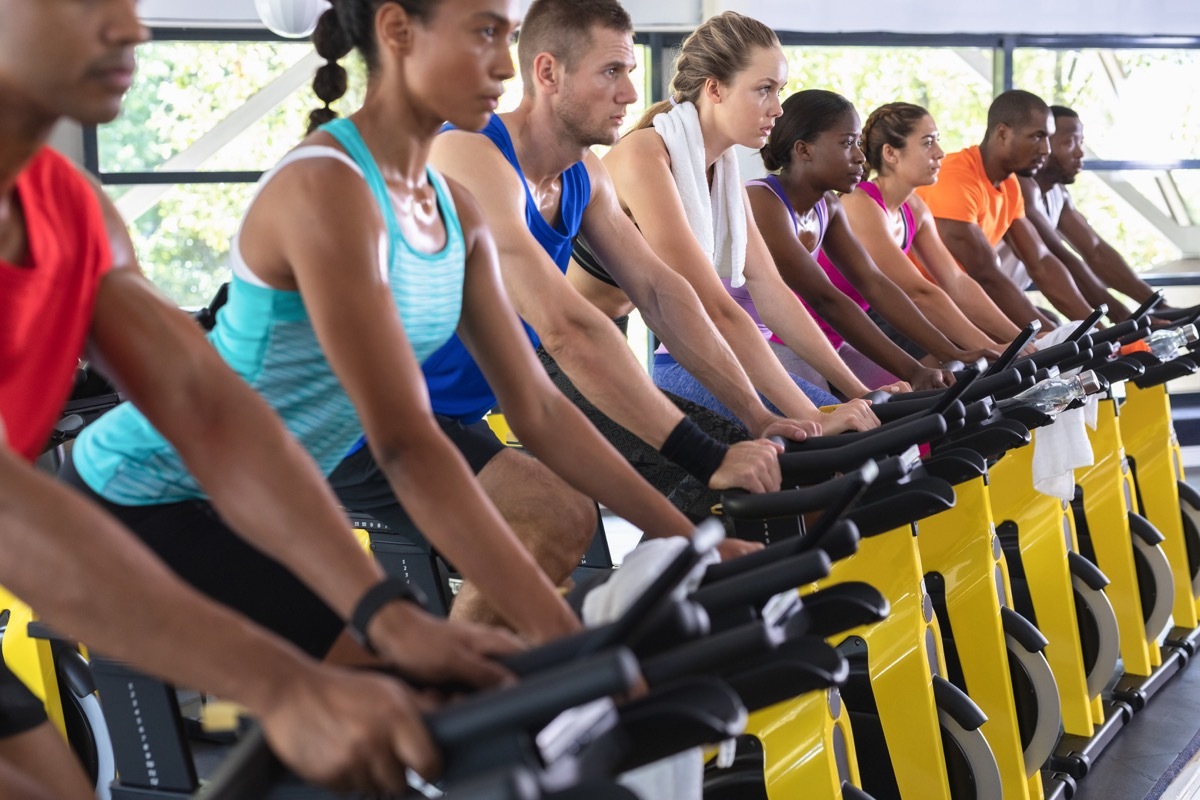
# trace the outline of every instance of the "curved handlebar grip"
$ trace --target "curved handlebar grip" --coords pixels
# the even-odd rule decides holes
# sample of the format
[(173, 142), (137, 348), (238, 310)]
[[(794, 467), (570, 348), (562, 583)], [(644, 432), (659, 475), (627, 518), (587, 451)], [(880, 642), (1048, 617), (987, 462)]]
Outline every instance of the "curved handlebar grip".
[[(842, 519), (833, 525), (823, 535), (814, 533), (791, 537), (774, 542), (761, 550), (734, 559), (709, 566), (704, 576), (702, 588), (770, 565), (797, 554), (807, 552), (819, 547), (824, 551), (823, 543), (829, 541), (827, 537), (833, 531), (840, 542), (852, 542), (856, 548), (858, 537), (857, 527), (851, 521)], [(833, 554), (826, 551), (833, 561), (842, 554)]]
[(900, 453), (914, 444), (922, 444), (945, 434), (947, 430), (946, 420), (940, 415), (928, 415), (881, 429), (872, 436), (860, 439), (844, 447), (822, 450), (789, 452), (780, 456), (780, 467), (785, 476), (799, 480), (810, 479), (858, 468), (867, 461), (881, 456)]
[(643, 665), (642, 673), (648, 685), (654, 687), (686, 677), (724, 672), (736, 668), (747, 660), (754, 660), (773, 651), (780, 644), (781, 634), (760, 621), (727, 630), (688, 644), (648, 660)]
[(1029, 356), (1022, 357), (1018, 362), (1029, 362), (1040, 368), (1055, 366), (1064, 359), (1077, 355), (1080, 350), (1091, 346), (1092, 342), (1089, 334), (1076, 341), (1066, 341), (1040, 350)]
[(1163, 301), (1164, 297), (1162, 290), (1155, 290), (1131, 315), (1131, 320), (1142, 320), (1158, 305)]
[(883, 390), (874, 390), (862, 395), (861, 399), (869, 401), (874, 405), (878, 405), (886, 403), (893, 397), (893, 393)]
[[(761, 494), (752, 494), (741, 491), (726, 491), (722, 497), (723, 514), (732, 518), (753, 518), (757, 519), (796, 515), (813, 511), (823, 510), (839, 503), (848, 495), (856, 496), (878, 476), (878, 468), (874, 461), (867, 461), (859, 470), (814, 486)], [(740, 558), (733, 563), (741, 563), (746, 559)]]
[(1132, 380), (1135, 386), (1143, 389), (1167, 383), (1168, 381), (1194, 374), (1197, 370), (1197, 364), (1192, 359), (1180, 357), (1167, 362), (1159, 366), (1146, 369), (1143, 375)]
[(984, 377), (989, 377), (1008, 369), (1019, 356), (1021, 352), (1037, 334), (1041, 329), (1041, 321), (1032, 319), (1022, 330), (999, 357), (984, 374)]
[(1150, 315), (1159, 319), (1180, 324), (1190, 321), (1193, 316), (1200, 315), (1200, 305), (1194, 307), (1156, 311)]
[(735, 577), (707, 584), (692, 594), (690, 600), (702, 606), (713, 616), (749, 604), (761, 605), (775, 595), (820, 579), (828, 575), (831, 565), (830, 557), (820, 549), (815, 551), (797, 554), (775, 564), (751, 571)]
[(490, 738), (506, 731), (527, 729), (543, 724), (562, 711), (597, 699), (629, 691), (640, 678), (638, 662), (627, 648), (615, 648), (592, 656), (584, 661), (566, 664), (523, 680), (514, 686), (471, 696), (427, 716), (425, 720), (432, 737), (447, 755), (469, 746), (486, 747)]

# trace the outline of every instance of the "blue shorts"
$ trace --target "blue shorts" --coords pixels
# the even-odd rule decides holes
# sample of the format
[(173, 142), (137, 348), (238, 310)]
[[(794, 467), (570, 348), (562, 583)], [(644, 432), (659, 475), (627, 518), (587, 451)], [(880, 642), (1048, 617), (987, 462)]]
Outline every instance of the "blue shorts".
[[(655, 358), (653, 378), (655, 383), (659, 388), (703, 406), (727, 418), (736, 420), (735, 415), (728, 409), (704, 386), (668, 354), (657, 354)], [(791, 375), (792, 379), (805, 395), (818, 407), (837, 404), (841, 402), (832, 394), (795, 375)], [(760, 393), (760, 398), (771, 411), (778, 414), (782, 413)]]

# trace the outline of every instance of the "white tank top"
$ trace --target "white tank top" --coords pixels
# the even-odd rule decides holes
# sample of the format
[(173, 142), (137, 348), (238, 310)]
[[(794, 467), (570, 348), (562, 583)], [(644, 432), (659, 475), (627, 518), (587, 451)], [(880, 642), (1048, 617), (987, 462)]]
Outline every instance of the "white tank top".
[[(1034, 199), (1039, 210), (1046, 215), (1052, 227), (1057, 228), (1063, 210), (1068, 202), (1068, 195), (1063, 184), (1054, 184), (1049, 191), (1044, 192), (1035, 184)], [(996, 249), (999, 257), (1001, 271), (1007, 277), (1020, 289), (1025, 290), (1032, 282), (1025, 266), (1017, 257), (1005, 240), (1001, 240)]]

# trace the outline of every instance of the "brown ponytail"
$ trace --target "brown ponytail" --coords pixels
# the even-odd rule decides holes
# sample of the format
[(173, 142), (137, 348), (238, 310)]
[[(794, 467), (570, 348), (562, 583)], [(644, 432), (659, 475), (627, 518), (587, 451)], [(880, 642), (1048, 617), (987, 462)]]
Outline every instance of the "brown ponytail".
[(318, 127), (336, 118), (338, 114), (329, 106), (346, 94), (348, 79), (346, 71), (338, 62), (356, 48), (366, 61), (368, 75), (376, 69), (378, 60), (378, 44), (374, 31), (374, 17), (379, 8), (386, 2), (396, 2), (404, 8), (409, 15), (419, 20), (427, 20), (440, 0), (331, 0), (331, 7), (322, 14), (311, 38), (317, 53), (328, 62), (317, 70), (313, 83), (314, 92), (323, 105), (310, 113), (307, 133), (311, 134)]
[(926, 109), (918, 105), (902, 102), (884, 104), (872, 111), (863, 126), (862, 137), (862, 149), (866, 159), (864, 180), (870, 177), (872, 172), (879, 173), (883, 164), (882, 148), (887, 144), (900, 151), (904, 148), (907, 138), (915, 128), (917, 123), (930, 115)]

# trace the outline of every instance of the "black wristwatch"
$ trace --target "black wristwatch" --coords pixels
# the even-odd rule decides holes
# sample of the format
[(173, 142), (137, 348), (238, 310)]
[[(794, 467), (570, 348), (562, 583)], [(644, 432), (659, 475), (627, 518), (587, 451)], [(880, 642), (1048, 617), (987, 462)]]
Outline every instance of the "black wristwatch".
[(348, 623), (348, 629), (352, 636), (370, 652), (374, 654), (377, 652), (367, 633), (369, 624), (382, 607), (394, 601), (399, 600), (413, 603), (422, 609), (426, 608), (426, 597), (419, 588), (398, 577), (388, 577), (371, 587), (356, 604)]

